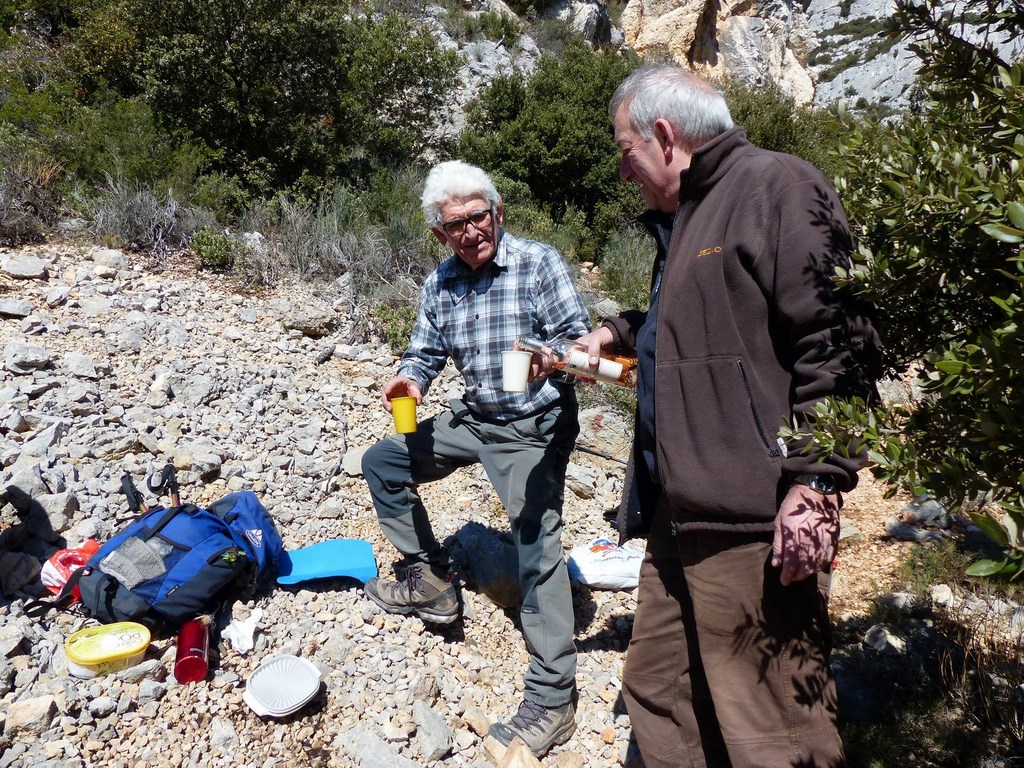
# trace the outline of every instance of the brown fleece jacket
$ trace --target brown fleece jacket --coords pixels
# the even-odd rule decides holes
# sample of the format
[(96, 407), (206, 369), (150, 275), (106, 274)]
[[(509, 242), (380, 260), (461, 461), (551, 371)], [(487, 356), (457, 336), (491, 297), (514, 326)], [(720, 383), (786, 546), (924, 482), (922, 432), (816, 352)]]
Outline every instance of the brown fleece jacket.
[(864, 456), (817, 455), (783, 443), (777, 433), (826, 397), (873, 396), (881, 345), (863, 307), (831, 281), (836, 267), (849, 267), (850, 236), (840, 200), (821, 172), (795, 156), (763, 151), (748, 142), (744, 131), (738, 127), (701, 146), (681, 178), (680, 197), (661, 286), (657, 317), (632, 312), (606, 321), (623, 348), (635, 347), (636, 333), (645, 322), (656, 322), (654, 371), (641, 367), (640, 376), (654, 376), (654, 416), (658, 480), (681, 529), (770, 531), (779, 505), (795, 474), (813, 472), (836, 475), (840, 490), (852, 489)]

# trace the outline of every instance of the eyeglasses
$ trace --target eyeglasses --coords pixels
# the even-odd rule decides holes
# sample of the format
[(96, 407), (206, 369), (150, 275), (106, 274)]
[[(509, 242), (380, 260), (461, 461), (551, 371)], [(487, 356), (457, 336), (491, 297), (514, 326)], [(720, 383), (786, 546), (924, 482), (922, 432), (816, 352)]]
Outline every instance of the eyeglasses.
[(468, 224), (472, 224), (474, 228), (479, 231), (489, 224), (489, 219), (492, 213), (492, 209), (484, 209), (474, 212), (465, 217), (450, 220), (441, 224), (442, 229), (451, 237), (460, 237), (465, 234)]

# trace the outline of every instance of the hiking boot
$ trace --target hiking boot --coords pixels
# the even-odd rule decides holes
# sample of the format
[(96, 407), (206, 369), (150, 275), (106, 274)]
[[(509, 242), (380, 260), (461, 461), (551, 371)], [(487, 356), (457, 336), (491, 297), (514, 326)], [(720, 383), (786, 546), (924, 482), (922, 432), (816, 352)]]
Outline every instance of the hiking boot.
[(456, 589), (449, 579), (441, 577), (427, 563), (415, 563), (395, 568), (397, 581), (383, 581), (375, 577), (365, 583), (364, 590), (368, 597), (387, 612), (401, 614), (415, 613), (425, 621), (446, 625), (456, 620), (460, 614), (460, 605)]
[(490, 727), (488, 734), (507, 748), (517, 736), (525, 742), (535, 757), (540, 758), (553, 746), (564, 744), (576, 730), (574, 704), (571, 700), (564, 704), (548, 708), (525, 699), (520, 705), (517, 713), (508, 723), (496, 723)]

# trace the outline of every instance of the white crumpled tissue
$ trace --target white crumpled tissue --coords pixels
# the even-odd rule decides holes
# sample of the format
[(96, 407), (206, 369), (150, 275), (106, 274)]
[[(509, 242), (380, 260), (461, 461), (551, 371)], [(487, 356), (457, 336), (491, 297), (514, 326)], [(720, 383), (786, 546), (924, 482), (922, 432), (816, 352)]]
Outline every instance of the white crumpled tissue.
[(256, 608), (246, 620), (234, 619), (222, 630), (221, 637), (229, 641), (232, 648), (239, 653), (246, 653), (254, 648), (254, 633), (263, 614), (262, 609)]

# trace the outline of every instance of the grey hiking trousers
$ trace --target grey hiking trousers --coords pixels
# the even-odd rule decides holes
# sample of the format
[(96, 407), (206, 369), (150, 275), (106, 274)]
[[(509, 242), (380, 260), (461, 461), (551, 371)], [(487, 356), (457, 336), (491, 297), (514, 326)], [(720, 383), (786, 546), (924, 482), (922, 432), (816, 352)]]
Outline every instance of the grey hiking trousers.
[(520, 619), (531, 662), (524, 678), (526, 699), (547, 707), (564, 704), (573, 696), (577, 661), (573, 637), (574, 618), (570, 586), (561, 539), (565, 471), (579, 431), (576, 395), (569, 390), (551, 409), (503, 424), (481, 419), (458, 400), (452, 400), (450, 409), (418, 425), (415, 433), (390, 436), (371, 447), (363, 456), (362, 466), (382, 529), (389, 541), (410, 561), (422, 561), (442, 570), (449, 567), (447, 555), (433, 534), (427, 512), (417, 491), (418, 484), (445, 478), (460, 467), (481, 463), (507, 512), (519, 563), (519, 580), (523, 598)]

